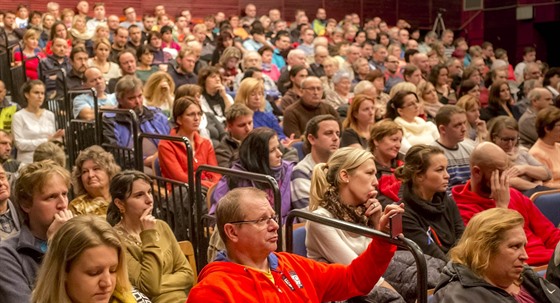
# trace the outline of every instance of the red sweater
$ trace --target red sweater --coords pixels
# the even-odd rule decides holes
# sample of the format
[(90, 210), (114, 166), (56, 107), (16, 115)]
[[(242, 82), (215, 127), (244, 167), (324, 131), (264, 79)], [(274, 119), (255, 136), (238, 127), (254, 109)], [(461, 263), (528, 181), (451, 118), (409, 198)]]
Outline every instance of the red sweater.
[[(510, 188), (510, 201), (508, 208), (518, 211), (525, 219), (524, 229), (528, 242), (526, 248), (527, 253), (529, 257), (527, 263), (532, 266), (548, 264), (551, 257), (557, 244), (560, 240), (560, 230), (555, 227), (540, 211), (529, 198), (525, 197), (517, 190)], [(485, 198), (478, 195), (470, 190), (470, 180), (464, 185), (459, 185), (452, 188), (452, 193), (453, 197), (456, 202), (463, 220), (466, 226), (475, 214), (488, 209), (497, 207), (494, 199)]]
[[(161, 172), (163, 177), (184, 182), (188, 182), (186, 149), (184, 144), (180, 142), (161, 140), (158, 147), (158, 157), (160, 162)], [(195, 152), (193, 162), (193, 169), (195, 173), (198, 167), (205, 164), (215, 166), (217, 166), (217, 160), (211, 142), (207, 139), (202, 137), (197, 133), (195, 133), (193, 146)], [(208, 188), (217, 183), (222, 178), (220, 174), (207, 172), (203, 172), (201, 176), (202, 180), (202, 185)], [(176, 135), (176, 129), (172, 129), (170, 135)]]
[(395, 246), (374, 238), (366, 251), (359, 256), (348, 266), (337, 264), (327, 264), (318, 262), (289, 253), (272, 253), (268, 258), (274, 283), (261, 272), (227, 260), (223, 261), (215, 261), (207, 265), (199, 275), (199, 281), (190, 292), (187, 302), (257, 302), (261, 303), (272, 302), (314, 302), (339, 301), (352, 297), (369, 293), (386, 269), (396, 250)]

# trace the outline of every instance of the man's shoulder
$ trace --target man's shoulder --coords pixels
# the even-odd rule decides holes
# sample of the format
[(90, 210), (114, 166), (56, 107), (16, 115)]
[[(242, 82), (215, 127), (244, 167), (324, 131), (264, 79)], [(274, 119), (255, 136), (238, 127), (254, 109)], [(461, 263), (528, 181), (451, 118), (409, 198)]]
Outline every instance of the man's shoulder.
[(311, 155), (311, 153), (308, 153), (302, 160), (296, 164), (293, 170), (294, 173), (298, 172), (302, 172), (306, 174), (312, 173), (311, 172), (316, 164)]

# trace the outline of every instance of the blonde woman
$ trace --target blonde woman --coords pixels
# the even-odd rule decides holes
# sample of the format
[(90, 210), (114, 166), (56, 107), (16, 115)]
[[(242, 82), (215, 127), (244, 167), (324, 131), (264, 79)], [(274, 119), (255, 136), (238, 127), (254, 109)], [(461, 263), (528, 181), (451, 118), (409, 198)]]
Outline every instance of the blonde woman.
[(478, 144), (478, 143), (486, 141), (488, 137), (488, 132), (485, 120), (480, 119), (480, 103), (478, 99), (474, 95), (470, 94), (466, 94), (458, 100), (456, 106), (465, 109), (467, 116), (467, 129), (468, 138)]
[(87, 29), (85, 16), (79, 14), (74, 16), (72, 22), (72, 26), (70, 30), (70, 34), (73, 40), (80, 40), (85, 42), (86, 41), (92, 39), (93, 34)]
[(253, 119), (253, 124), (254, 128), (263, 127), (268, 127), (274, 130), (281, 141), (287, 139), (287, 138), (278, 122), (278, 119), (270, 112), (265, 112), (266, 99), (264, 93), (264, 86), (263, 82), (255, 78), (247, 78), (242, 81), (237, 92), (236, 97), (234, 102), (243, 104), (250, 108), (254, 112)]
[(424, 112), (429, 120), (434, 120), (439, 109), (444, 105), (439, 100), (436, 90), (434, 86), (431, 82), (427, 81), (421, 81), (417, 87), (417, 94), (419, 98), (423, 105)]
[(137, 302), (133, 295), (126, 268), (126, 252), (122, 240), (114, 229), (103, 219), (92, 216), (81, 216), (70, 219), (66, 224), (64, 224), (49, 243), (49, 248), (38, 275), (37, 284), (33, 292), (31, 302), (36, 303), (52, 303), (89, 302), (93, 298), (98, 302), (115, 302), (132, 303)]
[(104, 38), (99, 38), (94, 44), (94, 49), (95, 57), (88, 59), (88, 66), (93, 66), (98, 68), (102, 73), (106, 83), (113, 78), (117, 78), (121, 76), (121, 72), (119, 66), (115, 63), (108, 60), (109, 55), (111, 50), (111, 44), (108, 39)]
[(159, 71), (151, 75), (146, 82), (143, 93), (145, 98), (144, 103), (147, 106), (157, 107), (163, 111), (168, 117), (171, 116), (171, 112), (173, 107), (175, 85), (173, 80), (169, 74), (163, 71)]

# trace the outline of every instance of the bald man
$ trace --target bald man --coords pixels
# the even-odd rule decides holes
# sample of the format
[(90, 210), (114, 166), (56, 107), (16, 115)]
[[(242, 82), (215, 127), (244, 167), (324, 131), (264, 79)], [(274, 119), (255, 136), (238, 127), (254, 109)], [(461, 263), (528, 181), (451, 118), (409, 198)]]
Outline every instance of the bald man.
[(529, 258), (527, 263), (532, 266), (544, 265), (548, 263), (557, 244), (560, 240), (560, 232), (540, 211), (529, 198), (509, 186), (509, 178), (516, 176), (516, 169), (509, 168), (509, 159), (506, 153), (498, 146), (488, 141), (480, 144), (474, 149), (470, 159), (471, 179), (464, 185), (458, 185), (452, 189), (452, 195), (457, 204), (464, 222), (466, 226), (471, 218), (479, 212), (496, 207), (509, 208), (517, 211), (525, 218), (524, 229), (528, 242), (526, 248)]
[(519, 121), (519, 125), (520, 143), (527, 148), (531, 148), (533, 144), (538, 140), (538, 136), (535, 124), (536, 122), (536, 117), (539, 111), (553, 104), (553, 98), (552, 94), (547, 88), (538, 87), (531, 90), (528, 94), (528, 98), (530, 105), (520, 118)]

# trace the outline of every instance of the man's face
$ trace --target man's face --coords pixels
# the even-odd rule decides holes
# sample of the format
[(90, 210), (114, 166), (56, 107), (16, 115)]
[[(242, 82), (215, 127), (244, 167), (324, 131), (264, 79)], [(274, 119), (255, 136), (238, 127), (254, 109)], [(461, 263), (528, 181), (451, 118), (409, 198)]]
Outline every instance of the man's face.
[(487, 165), (479, 168), (481, 175), (480, 191), (479, 195), (488, 197), (492, 192), (492, 172), (497, 171), (499, 172), (500, 178), (504, 171), (508, 168), (508, 158), (506, 154), (502, 151), (503, 152), (492, 156), (492, 161), (491, 165)]
[(326, 11), (323, 9), (318, 9), (316, 17), (317, 17), (317, 19), (321, 20), (325, 20), (326, 18)]
[(452, 32), (447, 32), (443, 35), (442, 40), (443, 44), (446, 45), (451, 45), (453, 41), (454, 35)]
[(417, 51), (418, 47), (418, 42), (416, 40), (410, 39), (409, 39), (406, 45), (406, 49), (416, 49)]
[(102, 73), (96, 68), (91, 68), (87, 70), (85, 74), (86, 82), (87, 87), (91, 88), (95, 88), (98, 93), (98, 94), (105, 91), (106, 86), (104, 78)]
[(353, 63), (355, 60), (359, 58), (361, 54), (361, 49), (358, 47), (352, 46), (348, 49), (347, 56), (347, 60), (349, 63)]
[(0, 102), (3, 101), (6, 96), (7, 92), (6, 87), (4, 83), (5, 82), (0, 81)]
[(130, 7), (126, 9), (125, 12), (126, 19), (130, 22), (136, 22), (136, 13), (134, 8)]
[(416, 59), (416, 64), (417, 66), (421, 71), (425, 73), (429, 71), (429, 61), (427, 56), (423, 54), (417, 54), (415, 55)]
[(323, 156), (328, 157), (338, 149), (340, 144), (340, 129), (339, 125), (337, 121), (331, 120), (327, 120), (319, 123), (319, 128), (317, 134), (317, 138), (310, 134), (308, 135), (308, 139), (311, 145), (313, 150), (317, 151), (318, 154)]
[(136, 71), (136, 61), (135, 56), (130, 53), (126, 53), (122, 55), (121, 55), (119, 59), (119, 64), (123, 74), (126, 75), (134, 75)]
[(273, 9), (269, 11), (269, 17), (271, 20), (271, 22), (273, 22), (277, 20), (280, 20), (280, 11), (276, 9)]
[(12, 138), (4, 133), (0, 131), (0, 161), (3, 162), (11, 158), (12, 144)]
[(73, 60), (71, 60), (72, 67), (74, 71), (78, 74), (82, 74), (86, 71), (87, 67), (88, 54), (84, 52), (80, 52), (75, 54)]
[(176, 21), (175, 24), (177, 28), (177, 29), (181, 30), (187, 27), (187, 19), (183, 16), (179, 16)]
[(404, 29), (401, 29), (398, 34), (399, 42), (403, 45), (407, 45), (407, 44), (409, 40), (409, 34), (408, 30)]
[(135, 28), (131, 28), (129, 31), (130, 40), (134, 43), (136, 43), (140, 42), (142, 37), (141, 30), (139, 27), (133, 27)]
[(527, 72), (525, 75), (525, 80), (535, 79), (535, 80), (539, 79), (542, 75), (541, 71), (538, 65), (534, 64), (533, 64), (527, 68)]
[(120, 22), (118, 17), (114, 15), (112, 15), (107, 18), (107, 24), (109, 28), (109, 29), (115, 31), (118, 27), (119, 29)]
[(464, 140), (467, 129), (467, 119), (466, 114), (460, 113), (452, 115), (452, 116), (448, 125), (444, 126), (439, 126), (443, 128), (445, 137), (454, 145)]
[(146, 31), (150, 31), (153, 27), (155, 22), (155, 18), (153, 17), (145, 17), (143, 20), (143, 24), (144, 28)]
[(534, 106), (538, 111), (543, 109), (553, 104), (553, 97), (551, 93), (548, 89), (542, 89), (540, 98), (533, 102)]
[(154, 11), (155, 15), (156, 16), (160, 16), (166, 14), (165, 9), (163, 5), (159, 5), (157, 6), (156, 6)]
[(389, 55), (388, 57), (387, 55), (387, 60), (385, 62), (385, 66), (389, 72), (394, 73), (397, 71), (399, 65), (399, 61), (395, 56), (391, 55)]
[(0, 202), (4, 202), (8, 200), (10, 197), (10, 186), (7, 175), (3, 167), (0, 164)]
[(117, 47), (122, 48), (125, 46), (128, 40), (128, 34), (129, 36), (128, 30), (122, 28), (118, 30), (116, 35), (114, 37), (114, 42)]
[(322, 101), (323, 89), (321, 81), (318, 79), (309, 79), (302, 88), (303, 92), (302, 97), (302, 102), (312, 107), (318, 107)]
[(123, 98), (118, 100), (119, 106), (120, 108), (125, 109), (131, 109), (136, 110), (140, 108), (142, 108), (143, 96), (142, 89), (141, 87), (126, 93), (124, 94)]
[(448, 65), (449, 75), (450, 77), (459, 76), (463, 75), (462, 74), (463, 68), (462, 64), (460, 60), (454, 60), (452, 64), (449, 67)]
[(370, 44), (364, 44), (363, 48), (362, 46), (361, 56), (364, 58), (369, 59), (372, 57), (373, 53), (373, 46)]
[(251, 18), (254, 18), (256, 15), (257, 11), (255, 6), (253, 5), (247, 5), (245, 11), (246, 15)]
[(527, 54), (523, 56), (524, 61), (527, 62), (535, 62), (536, 60), (536, 52), (528, 52)]
[(53, 54), (59, 57), (64, 57), (67, 51), (67, 47), (68, 47), (67, 43), (64, 39), (58, 38), (57, 37), (54, 41), (52, 48)]
[(322, 64), (324, 60), (328, 57), (328, 51), (325, 49), (317, 49), (314, 56), (315, 60), (315, 64), (316, 63), (320, 65)]
[(13, 27), (15, 23), (15, 15), (11, 13), (6, 13), (6, 15), (4, 17), (4, 26), (7, 28), (13, 28)]
[(312, 44), (314, 38), (314, 34), (313, 30), (307, 29), (309, 30), (305, 30), (301, 37), (304, 43), (308, 44)]
[(494, 53), (493, 46), (488, 46), (488, 47), (482, 50), (482, 53), (484, 57), (489, 58), (494, 57)]
[(78, 12), (82, 14), (86, 14), (87, 15), (89, 11), (89, 5), (87, 1), (80, 1), (77, 6)]
[(185, 10), (181, 12), (181, 16), (184, 16), (185, 17), (187, 22), (190, 22), (192, 17), (190, 12), (189, 10)]
[(377, 50), (378, 51), (373, 53), (373, 57), (376, 62), (381, 62), (385, 61), (385, 60), (388, 55), (387, 49), (383, 47), (381, 47), (381, 48)]
[(227, 128), (233, 138), (239, 141), (241, 141), (245, 139), (249, 133), (249, 132), (253, 130), (253, 118), (251, 114), (246, 116), (242, 116), (238, 117), (231, 123), (227, 123)]
[(181, 60), (180, 58), (178, 62), (180, 65), (180, 69), (185, 73), (192, 73), (194, 69), (197, 60), (197, 56), (193, 54), (189, 55), (187, 55), (183, 58)]
[(94, 16), (97, 20), (101, 20), (105, 18), (105, 7), (103, 6), (96, 6), (94, 10)]
[(275, 45), (280, 51), (283, 51), (289, 48), (290, 46), (290, 38), (286, 36), (282, 36), (276, 40)]
[(291, 66), (301, 65), (305, 65), (305, 55), (303, 54), (295, 54), (290, 57), (288, 61), (290, 61), (287, 63)]

